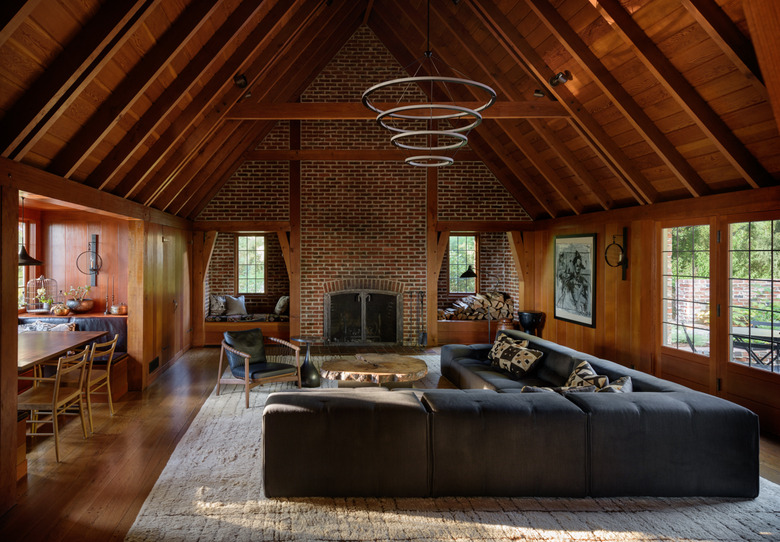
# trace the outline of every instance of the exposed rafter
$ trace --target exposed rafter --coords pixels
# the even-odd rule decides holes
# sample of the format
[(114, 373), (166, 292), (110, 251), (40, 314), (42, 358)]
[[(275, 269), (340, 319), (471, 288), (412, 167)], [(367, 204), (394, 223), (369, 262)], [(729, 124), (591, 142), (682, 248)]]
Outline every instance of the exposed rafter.
[(644, 111), (562, 17), (547, 0), (526, 0), (536, 14), (573, 57), (589, 74), (622, 112), (626, 118), (693, 196), (708, 195), (711, 191), (696, 171), (670, 142)]
[(768, 186), (774, 182), (771, 176), (694, 88), (652, 41), (617, 0), (598, 0), (596, 7), (605, 19), (623, 38), (669, 93), (705, 133), (751, 187)]
[(652, 203), (659, 200), (658, 192), (641, 172), (630, 161), (615, 142), (608, 136), (604, 130), (587, 112), (585, 108), (563, 84), (553, 87), (547, 83), (548, 76), (553, 72), (538, 53), (533, 49), (519, 32), (507, 22), (506, 17), (490, 2), (476, 0), (467, 4), (473, 12), (492, 32), (518, 65), (522, 66), (538, 80), (545, 81), (546, 91), (558, 96), (558, 99), (571, 114), (573, 122), (589, 136), (590, 140), (598, 146), (605, 158), (620, 171), (619, 178), (636, 198), (638, 203)]

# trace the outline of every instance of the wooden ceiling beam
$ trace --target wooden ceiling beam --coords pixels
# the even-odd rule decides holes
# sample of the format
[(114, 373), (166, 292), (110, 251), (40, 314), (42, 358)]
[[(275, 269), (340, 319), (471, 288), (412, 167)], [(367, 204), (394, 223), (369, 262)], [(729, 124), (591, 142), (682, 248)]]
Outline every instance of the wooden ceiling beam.
[[(304, 149), (302, 150), (259, 150), (249, 151), (244, 154), (244, 159), (248, 161), (286, 161), (290, 160), (315, 161), (403, 161), (411, 152), (400, 149)], [(457, 161), (481, 161), (478, 155), (471, 151), (465, 150), (459, 150), (457, 154)]]
[(197, 186), (192, 187), (191, 196), (186, 202), (174, 202), (178, 213), (183, 216), (196, 218), (208, 205), (211, 201), (244, 162), (243, 149), (248, 147), (255, 148), (276, 124), (272, 122), (255, 122), (245, 124), (254, 124), (255, 128), (253, 135), (254, 141), (247, 137), (245, 141), (251, 141), (247, 146), (230, 149), (226, 149), (227, 153), (217, 168)]
[[(273, 58), (263, 61), (258, 61), (261, 71), (256, 78), (256, 100), (280, 101), (284, 98), (289, 98), (303, 81), (312, 81), (321, 69), (311, 70), (310, 65), (324, 66), (318, 56), (320, 48), (328, 44), (334, 56), (337, 50), (332, 45), (342, 45), (348, 39), (352, 32), (347, 33), (347, 28), (354, 31), (361, 20), (362, 10), (359, 3), (341, 4), (338, 8), (324, 10), (318, 13), (319, 17), (311, 16), (298, 26), (295, 32)], [(331, 28), (331, 33), (311, 32), (311, 28)], [(247, 152), (249, 143), (245, 143), (240, 151)], [(229, 175), (217, 181), (223, 184), (229, 179)], [(182, 208), (181, 213), (189, 214), (188, 206)], [(266, 81), (272, 81), (276, 84), (267, 84)]]
[(538, 119), (528, 119), (528, 121), (537, 133), (556, 153), (566, 166), (570, 168), (576, 177), (578, 177), (591, 191), (604, 210), (609, 210), (614, 206), (614, 202), (600, 183), (565, 144), (561, 142), (558, 136), (554, 130), (542, 121)]
[(222, 57), (222, 51), (246, 29), (256, 17), (261, 6), (255, 0), (244, 0), (230, 15), (180, 72), (167, 88), (154, 101), (141, 117), (125, 134), (87, 178), (85, 184), (95, 187), (102, 187), (131, 157), (137, 151), (181, 100), (193, 87)]
[(185, 163), (177, 173), (177, 182), (171, 183), (166, 186), (158, 186), (156, 192), (151, 193), (138, 202), (165, 211), (173, 200), (185, 189), (191, 181), (200, 171), (203, 166), (207, 167), (211, 164), (218, 163), (221, 158), (216, 154), (223, 146), (224, 142), (230, 139), (233, 133), (243, 126), (244, 130), (252, 122), (232, 121), (226, 121), (220, 123), (213, 132), (213, 136), (204, 141), (196, 158)]
[[(234, 106), (228, 112), (225, 118), (239, 120), (352, 120), (375, 119), (377, 114), (359, 103), (354, 102), (322, 103), (240, 103)], [(483, 119), (556, 118), (570, 116), (558, 102), (545, 101), (519, 101), (515, 102), (499, 101), (481, 113)], [(413, 103), (414, 102), (400, 102), (398, 103), (380, 103), (374, 104), (380, 109), (384, 110)], [(456, 105), (474, 109), (480, 106), (484, 102), (452, 102)]]
[(374, 1), (375, 0), (369, 0), (365, 12), (362, 22), (362, 25), (367, 25), (371, 14)]
[(726, 124), (644, 32), (618, 0), (598, 0), (595, 5), (601, 15), (624, 40), (648, 69), (680, 106), (702, 130), (746, 182), (752, 187), (767, 186), (774, 182), (771, 176)]
[[(245, 149), (257, 136), (257, 131), (263, 129), (263, 124), (255, 121), (226, 121), (221, 124), (220, 129), (215, 131), (214, 137), (210, 138), (203, 148), (202, 160), (196, 160), (190, 161), (182, 174), (183, 179), (188, 179), (187, 183), (172, 197), (168, 195), (161, 199), (158, 208), (163, 208), (162, 201), (170, 202), (163, 209), (180, 216), (185, 205), (194, 198), (200, 186), (207, 186), (212, 175), (218, 171), (224, 171), (224, 167), (232, 162), (234, 156), (239, 155), (241, 150)], [(235, 130), (228, 127), (232, 124), (236, 124)], [(194, 180), (197, 174), (199, 181)]]
[(147, 183), (158, 167), (174, 164), (171, 154), (177, 148), (176, 144), (195, 146), (188, 138), (181, 139), (196, 122), (203, 118), (214, 123), (214, 118), (221, 118), (218, 113), (225, 110), (227, 103), (232, 103), (246, 92), (234, 87), (232, 78), (248, 60), (261, 53), (281, 27), (286, 13), (307, 0), (297, 0), (291, 7), (278, 1), (229, 58), (224, 62), (216, 73), (204, 83), (200, 91), (151, 146), (136, 162), (120, 181), (116, 174), (104, 180), (101, 187), (124, 197), (131, 197)]
[(566, 203), (573, 212), (578, 215), (583, 213), (584, 207), (578, 197), (567, 183), (561, 181), (556, 173), (549, 165), (546, 161), (535, 149), (530, 141), (521, 133), (517, 126), (510, 126), (507, 121), (498, 121), (507, 135), (515, 146), (524, 154), (534, 167)]
[(776, 2), (766, 2), (762, 0), (742, 0), (743, 8), (750, 33), (767, 83), (766, 87), (769, 95), (769, 99), (774, 115), (778, 130), (780, 132), (780, 34), (778, 30), (780, 26), (780, 5)]
[(90, 81), (109, 56), (107, 49), (117, 50), (115, 43), (125, 43), (123, 36), (141, 19), (141, 15), (148, 12), (149, 0), (136, 0), (129, 7), (126, 3), (110, 2), (103, 5), (100, 9), (74, 37), (33, 85), (13, 105), (3, 118), (4, 127), (0, 134), (0, 154), (21, 161), (30, 150), (72, 101), (72, 97), (78, 96), (83, 89), (85, 81)]
[(108, 213), (114, 216), (138, 220), (190, 230), (191, 224), (188, 220), (165, 213), (84, 185), (31, 166), (0, 157), (0, 183), (13, 186), (18, 189), (79, 206), (86, 204), (99, 213)]
[[(488, 58), (488, 54), (481, 45), (472, 38), (466, 28), (453, 17), (439, 15), (440, 19), (438, 24), (448, 29), (449, 33), (461, 41), (461, 49), (468, 51), (472, 59), (482, 70), (491, 83), (507, 98), (517, 100), (518, 94), (514, 87), (503, 83), (499, 77), (486, 63), (483, 59)], [(613, 203), (606, 191), (590, 174), (578, 175), (582, 171), (588, 172), (567, 148), (565, 144), (556, 137), (542, 138), (551, 147), (563, 162), (580, 180), (584, 186), (605, 210), (611, 208)], [(577, 198), (552, 170), (544, 159), (538, 158), (533, 162), (540, 162), (544, 171), (543, 175), (555, 190), (567, 201), (572, 200), (576, 201)], [(563, 108), (558, 102), (547, 100), (540, 101), (536, 99), (535, 103), (550, 104)], [(576, 203), (571, 207), (578, 215), (577, 208), (583, 209), (580, 204)], [(497, 125), (506, 131), (509, 124), (499, 122)], [(535, 149), (530, 147), (535, 156), (539, 157)], [(533, 128), (541, 123), (531, 123)], [(547, 135), (552, 133), (548, 128)]]
[(696, 197), (711, 193), (709, 187), (694, 169), (631, 96), (558, 12), (547, 0), (527, 0), (528, 5), (572, 56), (586, 71), (633, 127), (638, 132), (689, 192)]
[(0, 12), (0, 46), (2, 46), (8, 39), (30, 15), (43, 0), (3, 0), (3, 8)]
[[(313, 20), (311, 24), (316, 27), (330, 29), (332, 32), (303, 32), (301, 41), (297, 41), (297, 50), (292, 50), (265, 69), (262, 81), (258, 81), (257, 87), (264, 89), (258, 100), (279, 102), (283, 99), (298, 100), (300, 95), (320, 73), (357, 29), (361, 20), (358, 2), (354, 4), (340, 4), (339, 9), (323, 11), (320, 19)], [(260, 144), (260, 140), (250, 146), (244, 145), (229, 170), (218, 175), (212, 175), (194, 197), (177, 213), (185, 216), (197, 216), (224, 185), (245, 160), (245, 154), (255, 149)], [(264, 84), (265, 80), (277, 82), (275, 84)], [(268, 122), (268, 131), (273, 127), (274, 123)], [(264, 137), (264, 133), (260, 130), (259, 137)], [(351, 11), (347, 10), (351, 5)]]
[[(510, 159), (502, 159), (505, 165), (528, 192), (551, 218), (555, 218), (561, 215), (546, 193), (541, 190), (539, 183), (532, 179), (522, 167), (518, 161)], [(498, 155), (503, 154), (499, 151), (502, 147), (498, 140), (489, 131), (480, 131), (482, 132), (470, 134), (470, 139), (482, 140), (486, 144)], [(504, 184), (505, 188), (514, 196), (521, 205), (523, 205), (523, 200), (518, 199), (518, 194), (512, 185)]]
[(766, 96), (766, 89), (756, 53), (752, 43), (717, 3), (710, 0), (680, 0), (682, 4), (738, 69), (756, 88), (762, 95)]
[(166, 32), (161, 36), (143, 58), (130, 69), (126, 76), (68, 142), (56, 155), (47, 169), (56, 174), (70, 178), (89, 155), (128, 111), (135, 102), (156, 80), (160, 73), (168, 68), (171, 61), (186, 45), (189, 39), (207, 22), (209, 17), (221, 5), (221, 1), (213, 2), (197, 2), (189, 5)]
[(589, 137), (585, 139), (598, 147), (598, 152), (610, 169), (614, 166), (620, 173), (617, 177), (640, 204), (657, 202), (660, 197), (657, 191), (647, 179), (633, 164), (614, 141), (586, 110), (576, 97), (563, 84), (552, 88), (547, 81), (553, 72), (542, 58), (493, 3), (482, 0), (475, 0), (465, 4), (472, 12), (493, 34), (512, 59), (545, 87), (547, 92), (557, 96), (558, 100), (572, 116), (572, 122), (578, 125)]
[[(199, 94), (210, 106), (204, 116), (182, 142), (162, 162), (159, 169), (153, 172), (147, 172), (147, 177), (128, 195), (133, 199), (144, 201), (161, 186), (164, 190), (169, 184), (174, 183), (178, 172), (192, 159), (196, 157), (200, 148), (222, 121), (230, 105), (245, 96), (246, 90), (237, 87), (232, 83), (233, 71), (229, 73), (222, 71), (218, 75), (227, 76), (217, 80), (221, 89), (220, 94), (208, 95)], [(246, 57), (236, 59), (245, 67), (242, 71), (248, 79), (248, 88), (252, 88), (265, 69), (286, 49), (300, 32), (324, 5), (310, 0), (299, 0), (290, 5), (280, 1), (251, 34), (261, 36), (261, 41), (255, 49), (251, 65)], [(181, 134), (174, 134), (178, 139)]]
[(506, 156), (500, 155), (478, 135), (471, 134), (469, 145), (477, 155), (481, 157), (483, 163), (496, 178), (503, 187), (517, 202), (533, 220), (553, 216), (540, 203), (534, 195), (521, 183), (517, 182), (517, 178), (509, 173), (512, 169), (506, 162)]
[[(582, 214), (584, 207), (573, 189), (572, 185), (561, 180), (559, 176), (546, 161), (536, 150), (528, 139), (520, 133), (519, 126), (508, 121), (498, 121), (497, 124), (524, 154), (541, 175), (569, 206), (575, 214)], [(434, 20), (438, 29), (445, 30), (460, 44), (460, 49), (468, 52), (472, 59), (480, 68), (491, 84), (498, 86), (500, 92), (511, 99), (515, 98), (514, 91), (493, 76), (485, 62), (488, 55), (456, 19), (442, 15), (437, 8), (431, 12), (438, 18)], [(541, 103), (556, 103), (545, 100)], [(440, 34), (439, 39), (444, 38)]]
[[(485, 151), (478, 152), (479, 147), (491, 149), (493, 156), (500, 159), (518, 182), (512, 182), (502, 175), (497, 175), (495, 169), (490, 169), (502, 185), (534, 219), (542, 215), (537, 211), (534, 215), (531, 210), (535, 207), (552, 217), (557, 216), (557, 211), (546, 195), (537, 184), (519, 164), (513, 160), (508, 160), (505, 154), (498, 151), (501, 147), (494, 136), (487, 130), (476, 129), (469, 133), (469, 145), (480, 154), (485, 155)], [(408, 40), (396, 35), (392, 30), (394, 26), (382, 16), (379, 10), (375, 9), (372, 28), (389, 49), (394, 54), (401, 65), (408, 65), (415, 54), (409, 48)], [(490, 161), (483, 159), (484, 164), (489, 165)], [(397, 58), (402, 52), (403, 58)]]

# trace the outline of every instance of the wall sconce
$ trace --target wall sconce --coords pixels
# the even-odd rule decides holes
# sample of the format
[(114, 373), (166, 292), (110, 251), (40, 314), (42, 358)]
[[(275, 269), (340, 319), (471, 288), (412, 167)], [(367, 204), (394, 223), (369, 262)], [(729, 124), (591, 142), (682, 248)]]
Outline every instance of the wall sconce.
[(557, 73), (557, 74), (550, 78), (549, 82), (551, 86), (555, 87), (561, 84), (564, 84), (569, 81), (573, 79), (571, 74), (567, 69), (566, 71)]

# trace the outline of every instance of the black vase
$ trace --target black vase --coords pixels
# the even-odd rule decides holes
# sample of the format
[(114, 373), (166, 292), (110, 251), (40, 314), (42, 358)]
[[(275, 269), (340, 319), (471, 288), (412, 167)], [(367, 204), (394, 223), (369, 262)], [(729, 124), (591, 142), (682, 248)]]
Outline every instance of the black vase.
[(307, 354), (301, 367), (301, 383), (302, 387), (311, 388), (319, 387), (321, 384), (321, 378), (319, 372), (310, 359), (307, 350)]
[(518, 314), (520, 324), (523, 328), (524, 332), (530, 334), (538, 336), (544, 317), (544, 313), (539, 311), (520, 311)]

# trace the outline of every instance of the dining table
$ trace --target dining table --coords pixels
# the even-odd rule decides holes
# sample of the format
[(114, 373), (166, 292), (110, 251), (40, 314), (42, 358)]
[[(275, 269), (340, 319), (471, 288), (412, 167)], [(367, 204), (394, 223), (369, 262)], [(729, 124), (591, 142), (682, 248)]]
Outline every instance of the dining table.
[(70, 351), (92, 342), (105, 335), (107, 331), (27, 331), (18, 334), (18, 372), (24, 372), (43, 362), (56, 358)]

